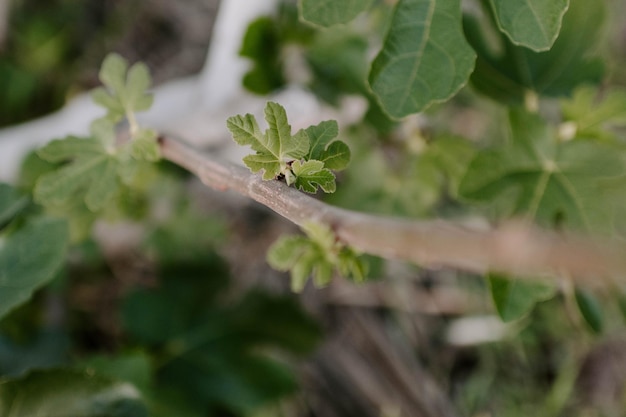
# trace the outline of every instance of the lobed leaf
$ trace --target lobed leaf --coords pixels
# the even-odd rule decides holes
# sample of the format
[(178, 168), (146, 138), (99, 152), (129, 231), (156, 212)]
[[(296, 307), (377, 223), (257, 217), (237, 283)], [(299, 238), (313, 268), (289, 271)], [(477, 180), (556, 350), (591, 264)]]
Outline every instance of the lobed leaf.
[(559, 34), (563, 17), (569, 6), (569, 0), (522, 0), (518, 1), (502, 0), (491, 0), (491, 4), (499, 29), (506, 34), (513, 44), (523, 46), (536, 51), (545, 51), (551, 47)]
[(436, 102), (444, 101), (456, 94), (467, 81), (473, 69), (476, 55), (465, 39), (461, 27), (461, 15), (460, 0), (399, 0), (396, 6), (387, 36), (384, 42), (382, 49), (373, 62), (369, 76), (369, 82), (383, 109), (392, 117), (399, 118), (421, 111)]
[(64, 139), (53, 141), (38, 151), (38, 155), (43, 159), (53, 162), (70, 161), (59, 169), (43, 174), (37, 182), (34, 191), (34, 197), (36, 201), (44, 205), (69, 207), (79, 201), (83, 201), (91, 211), (97, 211), (104, 207), (112, 198), (119, 188), (117, 176), (121, 165), (117, 156), (107, 151), (102, 142), (92, 139), (83, 139), (70, 136)]
[(273, 155), (277, 156), (279, 161), (284, 161), (288, 159), (298, 159), (304, 157), (309, 150), (309, 139), (304, 131), (299, 131), (293, 137), (291, 133), (291, 127), (288, 123), (286, 112), (282, 106), (276, 103), (268, 102), (265, 109), (265, 118), (270, 128), (266, 131), (267, 143), (267, 148)]
[(306, 158), (308, 160), (313, 159), (320, 160), (328, 144), (336, 138), (338, 134), (338, 126), (336, 121), (332, 120), (324, 121), (316, 125), (311, 126), (305, 129), (309, 139), (310, 143), (308, 154)]
[(620, 154), (612, 147), (601, 143), (577, 140), (559, 143), (555, 134), (539, 116), (519, 110), (512, 110), (510, 116), (512, 140), (509, 144), (481, 152), (473, 159), (459, 186), (459, 194), (466, 199), (488, 203), (495, 207), (500, 217), (515, 214), (523, 215), (552, 227), (556, 223), (589, 232), (611, 232), (613, 212), (616, 203), (615, 196), (622, 195), (626, 186), (623, 180), (613, 185), (622, 191), (610, 189), (608, 183), (620, 178), (624, 171), (624, 163)]
[(564, 120), (570, 122), (574, 122), (574, 136), (585, 138), (616, 138), (607, 128), (613, 125), (626, 125), (626, 92), (623, 90), (616, 90), (612, 89), (602, 98), (597, 89), (589, 85), (578, 88), (570, 99), (562, 100), (561, 105)]
[(336, 189), (335, 176), (330, 170), (324, 167), (324, 162), (314, 160), (310, 160), (303, 163), (299, 161), (294, 161), (291, 167), (296, 177), (295, 182), (295, 186), (301, 190), (310, 193), (316, 193), (318, 186), (328, 193), (333, 193)]
[(327, 149), (321, 155), (320, 159), (324, 164), (325, 168), (337, 171), (345, 169), (348, 165), (351, 157), (350, 149), (347, 144), (341, 141), (335, 141), (329, 145)]
[[(41, 218), (30, 222), (12, 234), (3, 238), (3, 242), (0, 248), (0, 317), (4, 316), (14, 308), (29, 300), (33, 292), (52, 280), (64, 261), (68, 242), (68, 232), (66, 223), (62, 220), (46, 218)], [(0, 384), (0, 398), (2, 398), (2, 389)]]
[(374, 0), (345, 0), (341, 1), (329, 0), (299, 0), (299, 10), (301, 18), (307, 22), (324, 27), (328, 27), (337, 24), (346, 23), (352, 20), (359, 14), (367, 10), (372, 4)]

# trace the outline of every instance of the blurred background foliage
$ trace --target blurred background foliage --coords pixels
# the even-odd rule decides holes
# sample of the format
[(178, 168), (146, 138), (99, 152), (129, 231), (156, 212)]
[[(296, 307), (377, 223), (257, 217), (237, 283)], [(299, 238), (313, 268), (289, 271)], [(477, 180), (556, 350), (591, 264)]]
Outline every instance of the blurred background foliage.
[[(449, 416), (620, 416), (625, 408), (626, 343), (623, 320), (626, 302), (622, 294), (589, 293), (566, 286), (550, 290), (551, 297), (529, 297), (530, 303), (522, 308), (493, 304), (488, 291), (500, 282), (447, 270), (431, 271), (372, 259), (370, 282), (358, 288), (339, 280), (323, 290), (306, 289), (302, 296), (291, 295), (286, 277), (267, 268), (263, 252), (277, 235), (293, 229), (261, 208), (205, 190), (177, 168), (164, 163), (146, 173), (135, 187), (124, 192), (104, 216), (115, 225), (103, 227), (85, 207), (71, 207), (69, 261), (50, 285), (0, 321), (0, 415), (31, 416), (43, 409), (50, 415), (113, 416)], [(296, 83), (313, 92), (326, 104), (337, 106), (347, 97), (359, 97), (368, 106), (362, 123), (342, 128), (342, 138), (350, 143), (353, 155), (351, 167), (339, 177), (339, 191), (327, 199), (332, 204), (364, 211), (413, 217), (455, 217), (486, 213), (482, 207), (463, 208), (458, 189), (467, 166), (480, 148), (496, 142), (508, 128), (506, 110), (493, 99), (516, 104), (524, 101), (523, 93), (498, 90), (480, 70), (454, 100), (399, 123), (384, 115), (365, 82), (373, 45), (379, 45), (389, 20), (390, 2), (378, 1), (369, 15), (351, 24), (322, 31), (299, 23), (293, 3), (283, 4), (276, 14), (252, 22), (239, 52), (252, 64), (242, 83), (252, 93), (266, 95)], [(9, 29), (0, 42), (0, 127), (23, 122), (58, 109), (74, 95), (97, 85), (97, 70), (105, 54), (116, 50), (132, 61), (141, 60), (150, 65), (157, 83), (199, 71), (208, 45), (217, 2), (117, 1), (17, 0), (10, 2)], [(600, 53), (588, 67), (594, 94), (626, 85), (626, 33), (622, 1), (606, 1), (608, 22), (595, 44), (578, 44), (574, 58), (587, 60), (588, 48)], [(11, 232), (42, 210), (25, 197), (50, 166), (33, 154), (29, 156), (10, 198), (11, 207), (1, 207), (3, 233)], [(567, 98), (544, 101), (548, 113), (580, 120), (596, 105), (584, 100), (585, 89), (569, 95), (579, 81), (569, 79)], [(488, 324), (503, 308), (516, 309), (509, 323)], [(22, 395), (33, 403), (16, 415), (6, 410)], [(588, 131), (589, 136), (623, 136), (623, 128)], [(507, 60), (492, 60), (486, 51), (481, 60), (507, 73)], [(468, 19), (465, 28), (477, 49), (482, 41)], [(545, 92), (560, 97), (562, 84)], [(471, 327), (463, 318), (476, 318), (479, 327)], [(110, 232), (118, 238), (101, 239)], [(77, 401), (78, 393), (88, 402)]]

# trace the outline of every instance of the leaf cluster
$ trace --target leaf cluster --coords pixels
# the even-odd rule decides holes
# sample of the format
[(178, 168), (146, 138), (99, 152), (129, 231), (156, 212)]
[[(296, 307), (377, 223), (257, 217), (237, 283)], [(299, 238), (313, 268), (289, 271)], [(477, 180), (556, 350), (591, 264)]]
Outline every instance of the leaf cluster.
[[(89, 137), (70, 136), (52, 141), (37, 151), (37, 155), (43, 160), (53, 164), (53, 168), (38, 179), (34, 191), (35, 201), (45, 206), (66, 209), (85, 207), (90, 212), (98, 212), (111, 204), (115, 197), (133, 184), (139, 174), (148, 164), (159, 160), (160, 153), (154, 130), (141, 128), (136, 122), (135, 113), (149, 108), (152, 103), (152, 96), (146, 92), (150, 84), (150, 78), (147, 68), (142, 64), (136, 64), (129, 68), (127, 63), (120, 55), (110, 54), (104, 61), (99, 76), (105, 87), (96, 89), (93, 94), (94, 101), (104, 107), (107, 112), (105, 116), (92, 122)], [(125, 116), (130, 126), (130, 141), (118, 143), (115, 127)]]
[(338, 133), (338, 127), (336, 121), (325, 121), (292, 134), (285, 109), (277, 103), (268, 102), (265, 109), (265, 119), (268, 124), (268, 129), (262, 133), (255, 118), (252, 114), (232, 116), (226, 122), (236, 144), (250, 146), (255, 154), (244, 157), (243, 162), (253, 172), (263, 171), (263, 179), (267, 180), (284, 178), (288, 185), (293, 185), (304, 192), (314, 193), (320, 188), (329, 194), (336, 190), (335, 176), (331, 170), (343, 170), (350, 160), (350, 150), (343, 141), (334, 140)]
[(363, 281), (367, 273), (367, 266), (354, 250), (338, 240), (329, 227), (311, 221), (302, 227), (307, 236), (283, 236), (269, 248), (267, 255), (268, 262), (273, 268), (283, 271), (291, 271), (291, 284), (292, 290), (297, 292), (302, 291), (309, 277), (313, 276), (313, 282), (316, 287), (323, 287), (330, 282), (335, 271), (345, 277), (350, 277), (359, 282)]

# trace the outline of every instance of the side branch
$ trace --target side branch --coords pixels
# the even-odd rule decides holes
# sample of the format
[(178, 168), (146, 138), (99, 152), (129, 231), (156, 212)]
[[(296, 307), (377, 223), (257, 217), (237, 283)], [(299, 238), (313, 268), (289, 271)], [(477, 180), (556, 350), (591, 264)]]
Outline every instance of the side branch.
[(489, 230), (472, 228), (456, 223), (442, 220), (418, 221), (374, 215), (333, 207), (294, 189), (279, 181), (264, 181), (243, 167), (214, 158), (172, 138), (162, 137), (160, 141), (163, 157), (195, 174), (205, 185), (218, 190), (233, 190), (266, 206), (297, 225), (312, 221), (329, 225), (342, 241), (358, 250), (385, 258), (406, 260), (428, 267), (452, 267), (474, 272), (496, 271), (520, 276), (537, 277), (546, 275), (552, 277), (567, 276), (582, 284), (608, 284), (626, 277), (626, 248), (616, 244), (602, 243), (576, 236), (567, 236), (546, 231), (524, 223), (510, 222)]

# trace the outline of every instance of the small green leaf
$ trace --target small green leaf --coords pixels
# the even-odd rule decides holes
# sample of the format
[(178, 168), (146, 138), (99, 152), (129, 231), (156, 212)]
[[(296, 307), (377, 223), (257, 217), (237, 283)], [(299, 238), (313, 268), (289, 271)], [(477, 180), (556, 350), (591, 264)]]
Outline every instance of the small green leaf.
[(491, 292), (492, 298), (497, 311), (501, 319), (506, 322), (517, 320), (530, 312), (536, 303), (547, 300), (553, 296), (555, 291), (554, 287), (541, 282), (533, 282), (522, 279), (514, 279), (491, 273), (487, 276)]
[(102, 153), (104, 149), (103, 144), (88, 138), (82, 138), (71, 136), (65, 137), (67, 138), (54, 140), (50, 142), (42, 148), (37, 151), (37, 155), (48, 162), (65, 162), (76, 158), (81, 155), (97, 155)]
[(287, 236), (279, 239), (268, 249), (267, 256), (267, 260), (272, 268), (282, 271), (286, 271), (292, 268), (305, 251), (309, 249), (310, 245), (309, 240), (302, 236)]
[(230, 117), (227, 121), (227, 127), (231, 131), (234, 141), (240, 145), (249, 145), (257, 154), (244, 157), (244, 162), (252, 172), (264, 171), (263, 178), (267, 180), (275, 178), (280, 174), (286, 174), (289, 169), (288, 163), (305, 156), (309, 150), (309, 139), (305, 131), (298, 131), (295, 135), (291, 135), (291, 127), (288, 123), (286, 112), (283, 107), (276, 103), (268, 102), (265, 109), (265, 118), (269, 126), (265, 133), (261, 133), (254, 116), (250, 115)]
[(152, 129), (140, 129), (130, 143), (131, 149), (131, 155), (134, 159), (142, 161), (155, 162), (160, 160), (161, 155), (160, 148), (156, 140), (158, 135), (156, 131)]
[(153, 101), (153, 96), (146, 92), (151, 83), (150, 75), (147, 67), (141, 63), (134, 64), (128, 71), (128, 62), (120, 55), (112, 53), (105, 58), (98, 76), (107, 89), (102, 88), (96, 89), (92, 94), (94, 101), (108, 110), (107, 118), (114, 122), (116, 122), (125, 115), (130, 118), (129, 115), (135, 112), (149, 109)]
[(309, 160), (314, 159), (321, 160), (322, 155), (329, 143), (333, 141), (338, 136), (338, 126), (336, 121), (331, 120), (321, 122), (317, 125), (311, 126), (305, 129), (310, 141), (310, 148), (306, 159)]
[(348, 166), (351, 156), (350, 149), (347, 144), (341, 141), (335, 141), (329, 145), (327, 149), (323, 152), (320, 159), (324, 163), (324, 167), (332, 170), (339, 171), (344, 169)]
[(546, 51), (552, 46), (560, 31), (562, 19), (569, 6), (569, 0), (524, 0), (520, 1), (500, 0), (490, 0), (500, 30), (506, 34), (513, 44), (524, 46), (535, 51)]
[(66, 222), (56, 219), (41, 218), (29, 222), (22, 228), (10, 235), (2, 238), (2, 243), (0, 247), (0, 317), (5, 315), (14, 308), (27, 301), (31, 297), (33, 292), (49, 282), (53, 278), (65, 259), (68, 239), (68, 232)]
[(399, 0), (390, 25), (390, 29), (380, 52), (373, 62), (369, 76), (369, 82), (383, 109), (392, 117), (399, 118), (422, 111), (433, 103), (448, 100), (465, 85), (473, 69), (476, 55), (465, 39), (461, 27), (461, 15), (460, 0)]
[(317, 186), (321, 187), (326, 193), (331, 193), (336, 190), (335, 175), (328, 169), (324, 168), (324, 163), (321, 161), (311, 160), (303, 163), (299, 161), (294, 161), (291, 167), (294, 174), (296, 175), (295, 186), (301, 190), (309, 193), (313, 193), (317, 192)]
[(601, 304), (595, 296), (587, 290), (580, 288), (576, 288), (575, 293), (575, 299), (582, 316), (591, 329), (595, 333), (601, 333), (603, 328), (603, 312)]
[(3, 380), (0, 384), (0, 415), (14, 417), (105, 417), (148, 417), (148, 411), (142, 402), (138, 391), (130, 384), (114, 382), (108, 379), (76, 371), (51, 369), (35, 371), (17, 379)]
[(310, 23), (321, 26), (326, 27), (337, 24), (346, 23), (352, 20), (359, 14), (367, 10), (372, 4), (374, 0), (345, 0), (341, 1), (329, 0), (299, 0), (299, 9), (302, 19)]
[(116, 136), (115, 129), (115, 125), (112, 121), (105, 117), (93, 121), (90, 126), (90, 131), (91, 137), (100, 141), (102, 145), (106, 148), (111, 148), (115, 146)]
[(291, 270), (291, 289), (295, 292), (301, 292), (304, 288), (307, 281), (313, 272), (316, 266), (325, 261), (318, 251), (313, 248), (311, 248), (302, 254)]

